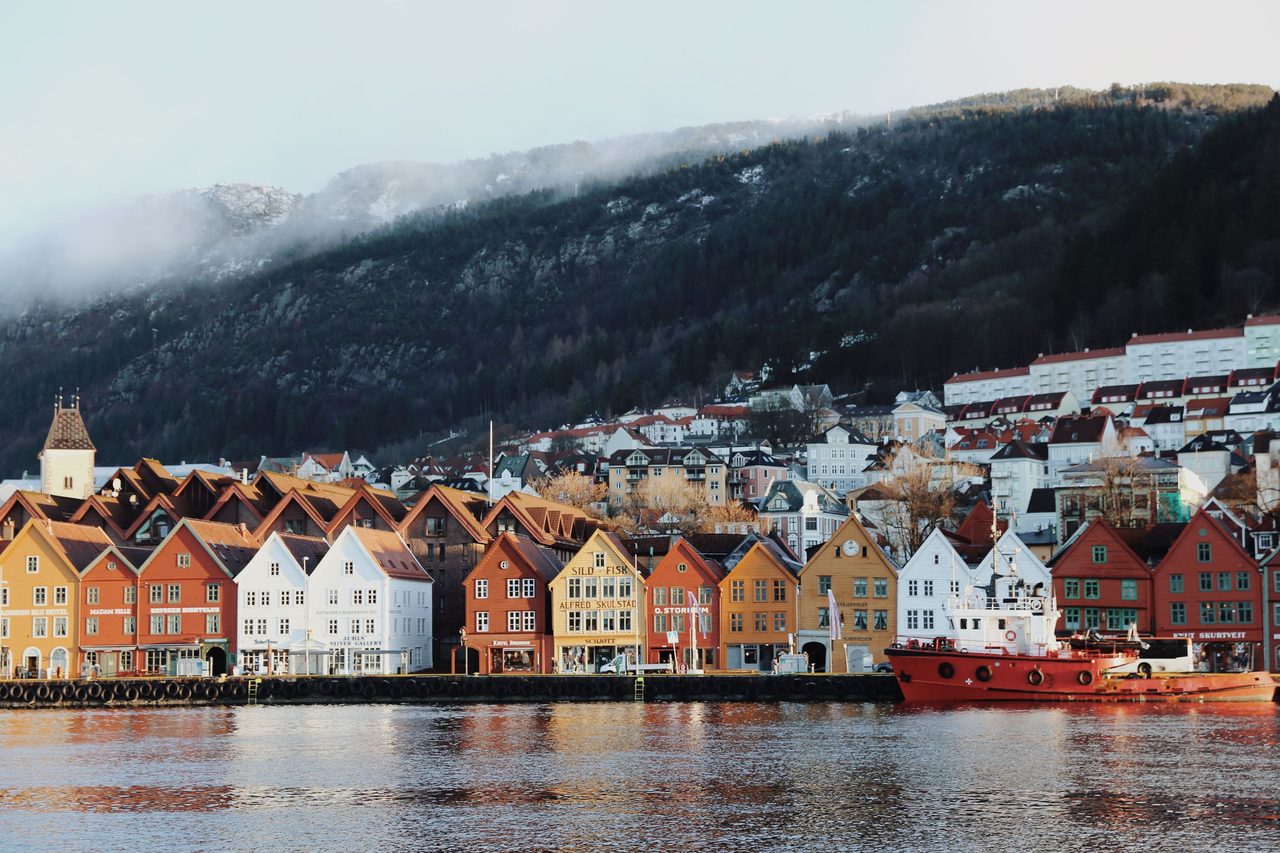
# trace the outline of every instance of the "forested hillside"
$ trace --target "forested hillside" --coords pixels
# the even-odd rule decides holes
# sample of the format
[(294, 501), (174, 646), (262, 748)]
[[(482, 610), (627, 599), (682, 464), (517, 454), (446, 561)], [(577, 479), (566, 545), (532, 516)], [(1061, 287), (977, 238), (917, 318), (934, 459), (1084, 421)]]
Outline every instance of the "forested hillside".
[(7, 381), (0, 421), (0, 467), (14, 474), (33, 464), (57, 387), (79, 387), (101, 458), (244, 456), (326, 446), (375, 449), (486, 417), (533, 427), (557, 425), (591, 410), (622, 410), (675, 394), (709, 393), (730, 369), (769, 365), (777, 378), (821, 381), (883, 397), (902, 386), (937, 387), (955, 370), (1016, 365), (1044, 350), (1118, 344), (1131, 332), (1239, 322), (1245, 313), (1280, 306), (1280, 102), (1260, 87), (1164, 87), (1091, 93), (1070, 90), (1023, 92), (919, 110), (885, 123), (808, 140), (782, 142), (629, 180), (580, 188), (574, 197), (544, 190), (451, 212), (416, 214), (325, 253), (280, 260), (259, 275), (215, 287), (153, 288), (99, 299), (76, 310), (37, 307), (0, 327), (0, 364)]

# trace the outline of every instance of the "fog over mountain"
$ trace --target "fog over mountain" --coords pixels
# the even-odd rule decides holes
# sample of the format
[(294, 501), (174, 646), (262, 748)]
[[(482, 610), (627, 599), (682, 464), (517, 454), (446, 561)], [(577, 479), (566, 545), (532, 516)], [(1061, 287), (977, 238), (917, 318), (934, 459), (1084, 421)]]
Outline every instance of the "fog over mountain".
[(275, 260), (315, 252), (390, 223), (402, 215), (423, 211), (439, 213), (498, 198), (548, 189), (565, 198), (595, 185), (659, 171), (775, 141), (864, 126), (870, 119), (845, 113), (816, 118), (724, 123), (589, 142), (560, 144), (454, 163), (385, 162), (360, 165), (339, 173), (314, 195), (299, 195), (285, 188), (250, 184), (225, 184), (133, 198), (54, 223), (21, 244), (0, 251), (0, 291), (13, 297), (4, 303), (10, 311), (21, 310), (35, 300), (72, 302), (83, 297), (161, 284), (214, 284), (261, 271)]

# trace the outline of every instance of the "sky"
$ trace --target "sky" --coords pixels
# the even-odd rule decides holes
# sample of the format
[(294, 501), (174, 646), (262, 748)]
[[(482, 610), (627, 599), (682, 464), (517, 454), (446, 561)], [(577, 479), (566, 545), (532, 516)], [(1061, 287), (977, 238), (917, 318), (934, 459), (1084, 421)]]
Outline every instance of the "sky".
[(973, 2), (689, 2), (421, 2), (294, 0), (204, 3), (7, 0), (0, 5), (0, 235), (18, 235), (58, 216), (114, 199), (223, 182), (253, 182), (313, 193), (335, 174), (357, 164), (390, 160), (449, 162), (542, 145), (730, 120), (803, 116), (843, 111), (872, 114), (984, 92), (1063, 85), (1102, 89), (1114, 82), (1251, 82), (1280, 87), (1275, 41), (1280, 29), (1278, 2)]

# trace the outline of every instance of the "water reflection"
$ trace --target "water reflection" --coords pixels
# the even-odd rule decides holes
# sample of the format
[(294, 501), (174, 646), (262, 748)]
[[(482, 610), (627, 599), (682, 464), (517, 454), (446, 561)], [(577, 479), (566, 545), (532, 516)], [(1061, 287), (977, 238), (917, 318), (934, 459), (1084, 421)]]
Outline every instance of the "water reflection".
[(61, 848), (107, 850), (277, 847), (287, 849), (650, 849), (720, 847), (760, 849), (1023, 849), (1047, 838), (1076, 847), (1197, 847), (1268, 848), (1280, 830), (1275, 781), (1280, 775), (1280, 719), (1275, 705), (908, 708), (867, 704), (682, 704), (604, 703), (450, 707), (383, 706), (0, 712), (0, 839), (4, 850)]

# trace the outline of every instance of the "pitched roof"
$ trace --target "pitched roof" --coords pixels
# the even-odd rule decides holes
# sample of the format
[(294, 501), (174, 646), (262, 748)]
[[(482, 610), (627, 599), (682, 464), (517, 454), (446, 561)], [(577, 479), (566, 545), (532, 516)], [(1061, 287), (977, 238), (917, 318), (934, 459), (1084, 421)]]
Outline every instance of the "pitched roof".
[(427, 581), (432, 580), (430, 575), (413, 554), (399, 533), (360, 527), (351, 527), (346, 530), (358, 540), (374, 559), (383, 572), (389, 577), (412, 580)]
[(59, 405), (55, 412), (50, 428), (43, 446), (44, 450), (78, 449), (95, 450), (77, 405), (70, 408), (65, 408)]
[(515, 541), (514, 545), (530, 566), (544, 581), (549, 582), (559, 574), (564, 564), (551, 549), (540, 546), (529, 537), (513, 534), (508, 532), (501, 535)]
[(111, 546), (112, 542), (100, 528), (64, 522), (48, 521), (46, 522), (32, 522), (44, 527), (64, 553), (76, 572), (81, 573), (105, 550)]
[(1041, 355), (1032, 361), (1031, 365), (1040, 365), (1101, 358), (1120, 357), (1126, 355), (1123, 347), (1108, 348), (1093, 350), (1087, 349), (1082, 351), (1045, 355)]
[(1110, 419), (1106, 417), (1077, 416), (1060, 418), (1055, 425), (1053, 432), (1050, 438), (1050, 443), (1055, 444), (1080, 443), (1093, 443), (1100, 442)]
[(1221, 328), (1208, 330), (1180, 332), (1160, 333), (1141, 335), (1135, 333), (1128, 341), (1126, 345), (1137, 345), (1170, 342), (1237, 337), (1243, 336), (1243, 331), (1239, 328)]
[(1048, 447), (1045, 443), (1029, 442), (1017, 438), (1010, 441), (991, 457), (991, 462), (1018, 459), (1029, 459), (1039, 461), (1046, 461), (1048, 457)]
[(297, 563), (308, 573), (312, 572), (330, 548), (330, 544), (323, 538), (284, 533), (275, 533), (279, 541), (289, 552)]
[(243, 526), (185, 518), (178, 525), (184, 525), (197, 536), (228, 572), (233, 577), (239, 574), (257, 552), (259, 547), (258, 543)]
[(1021, 367), (1010, 369), (1000, 369), (985, 371), (977, 371), (965, 374), (957, 374), (946, 380), (944, 384), (949, 384), (1019, 376), (1029, 376), (1029, 367)]

